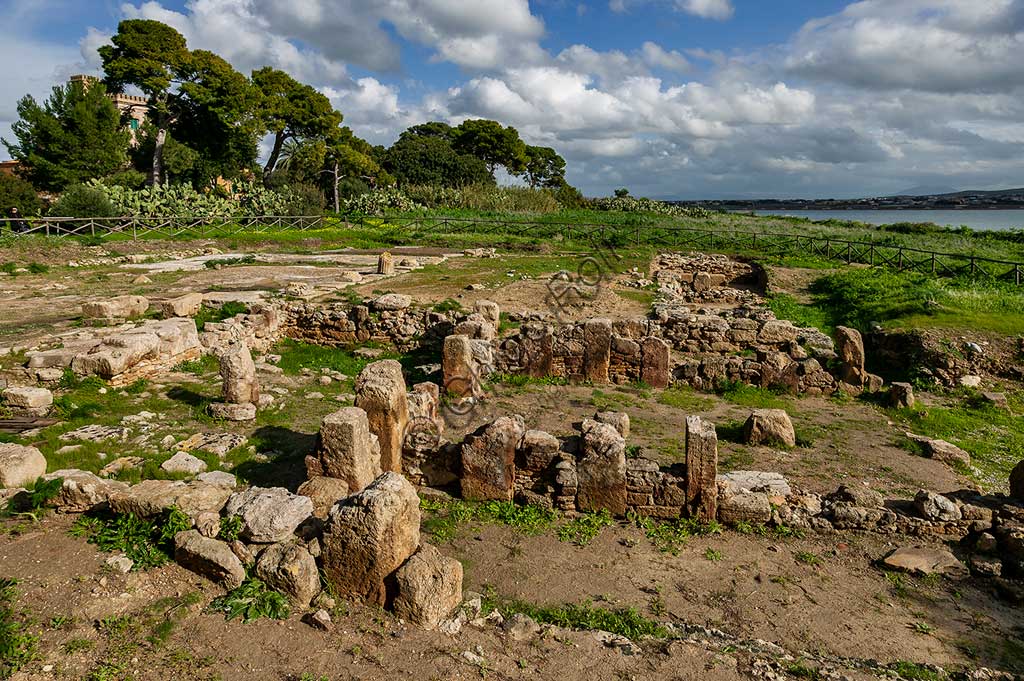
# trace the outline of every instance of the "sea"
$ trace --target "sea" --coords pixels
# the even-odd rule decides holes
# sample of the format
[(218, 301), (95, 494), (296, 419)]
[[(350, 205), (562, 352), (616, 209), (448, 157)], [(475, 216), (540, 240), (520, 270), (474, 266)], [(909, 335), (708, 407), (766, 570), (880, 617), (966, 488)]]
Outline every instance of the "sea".
[(965, 226), (978, 231), (986, 230), (1005, 231), (1016, 229), (1024, 229), (1024, 210), (965, 210), (763, 210), (753, 211), (759, 215), (793, 216), (818, 221), (833, 219), (855, 221), (877, 225), (906, 222), (913, 223), (933, 223), (937, 225), (953, 227)]

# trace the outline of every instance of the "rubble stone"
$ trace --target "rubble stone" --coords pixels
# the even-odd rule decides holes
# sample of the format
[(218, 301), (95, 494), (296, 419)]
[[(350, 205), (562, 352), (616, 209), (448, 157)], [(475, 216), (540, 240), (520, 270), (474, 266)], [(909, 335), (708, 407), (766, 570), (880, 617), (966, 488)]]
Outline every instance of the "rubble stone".
[(436, 548), (428, 544), (422, 544), (417, 552), (404, 563), (395, 573), (396, 594), (392, 605), (395, 615), (426, 628), (435, 628), (459, 606), (462, 600), (463, 567), (459, 561), (442, 555)]

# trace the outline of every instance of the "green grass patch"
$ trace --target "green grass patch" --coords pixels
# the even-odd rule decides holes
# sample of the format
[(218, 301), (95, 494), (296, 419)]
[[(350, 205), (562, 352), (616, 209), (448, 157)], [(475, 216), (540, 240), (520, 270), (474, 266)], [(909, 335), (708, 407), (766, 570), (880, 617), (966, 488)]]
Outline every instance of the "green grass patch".
[(768, 297), (768, 305), (778, 319), (788, 320), (798, 327), (805, 328), (809, 327), (818, 329), (825, 333), (830, 335), (834, 332), (834, 328), (831, 315), (822, 308), (816, 305), (800, 303), (797, 299), (790, 295), (782, 293), (777, 293)]
[(204, 261), (204, 266), (208, 269), (215, 269), (226, 266), (254, 264), (257, 260), (254, 254), (248, 254), (241, 257), (221, 258)]
[(660, 552), (678, 556), (680, 550), (692, 536), (711, 536), (722, 532), (721, 526), (715, 521), (708, 523), (702, 523), (692, 518), (681, 518), (668, 521), (658, 521), (652, 518), (637, 515), (631, 513), (628, 519), (643, 531), (645, 535)]
[(14, 610), (17, 580), (0, 576), (0, 679), (7, 679), (37, 658), (38, 637), (29, 633), (27, 626)]
[(659, 403), (689, 412), (702, 412), (711, 408), (714, 404), (714, 400), (700, 395), (692, 388), (688, 386), (677, 384), (659, 393), (656, 399)]
[[(1024, 456), (1024, 415), (1024, 393), (1009, 394), (1012, 413), (998, 409), (978, 400), (961, 397), (959, 402), (953, 406), (920, 406), (910, 409), (888, 410), (888, 414), (906, 429), (916, 434), (949, 441), (971, 454), (971, 466), (978, 472), (968, 471), (984, 487), (991, 490), (1004, 488), (1010, 471)], [(907, 448), (915, 448), (908, 440)]]
[(480, 503), (468, 502), (456, 499), (441, 501), (425, 498), (421, 502), (421, 508), (430, 515), (423, 522), (423, 530), (432, 535), (437, 542), (446, 542), (454, 539), (460, 527), (471, 522), (483, 522), (510, 527), (521, 533), (531, 536), (541, 535), (552, 527), (557, 517), (555, 511), (535, 505), (518, 505), (512, 502), (500, 501), (491, 501)]
[(580, 631), (605, 631), (635, 640), (647, 637), (666, 639), (670, 637), (670, 633), (662, 624), (642, 616), (635, 608), (604, 608), (587, 601), (577, 604), (551, 605), (535, 605), (521, 600), (497, 598), (491, 591), (486, 597), (483, 610), (488, 613), (496, 609), (506, 618), (518, 613), (525, 614), (540, 624), (547, 624)]
[(205, 354), (197, 359), (184, 361), (174, 366), (172, 370), (176, 372), (193, 374), (199, 376), (213, 373), (219, 371), (219, 362), (217, 358), (212, 355)]
[(787, 401), (780, 394), (769, 389), (750, 385), (737, 381), (720, 380), (716, 385), (715, 392), (726, 401), (736, 405), (759, 409), (784, 409), (787, 405)]
[(208, 307), (204, 305), (194, 317), (197, 329), (203, 330), (207, 322), (219, 322), (237, 315), (248, 313), (249, 307), (243, 303), (233, 301), (229, 301), (217, 308)]
[(385, 352), (375, 358), (357, 356), (347, 349), (315, 345), (289, 339), (285, 339), (275, 347), (275, 352), (281, 356), (278, 365), (286, 375), (300, 375), (303, 369), (309, 369), (318, 375), (323, 368), (339, 372), (353, 378), (358, 375), (367, 364), (382, 359), (400, 359), (399, 354), (392, 352)]
[(603, 528), (614, 525), (614, 520), (607, 509), (601, 509), (600, 511), (584, 513), (560, 526), (557, 531), (557, 535), (560, 541), (572, 543), (581, 547), (586, 546), (594, 540)]
[(643, 305), (649, 307), (655, 302), (657, 295), (655, 292), (639, 289), (625, 288), (615, 288), (613, 292), (620, 297)]
[(523, 387), (531, 385), (540, 385), (544, 386), (549, 385), (560, 386), (570, 384), (566, 377), (551, 376), (535, 377), (523, 374), (492, 373), (487, 378), (488, 383), (493, 384), (497, 384), (514, 387)]
[(885, 668), (906, 681), (940, 681), (943, 677), (940, 673), (920, 664), (907, 661), (896, 661)]

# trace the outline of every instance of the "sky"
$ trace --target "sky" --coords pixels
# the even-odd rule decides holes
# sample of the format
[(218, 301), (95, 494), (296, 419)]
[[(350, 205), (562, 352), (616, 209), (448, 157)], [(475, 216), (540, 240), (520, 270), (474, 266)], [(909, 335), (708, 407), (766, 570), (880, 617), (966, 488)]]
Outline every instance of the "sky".
[(28, 93), (40, 98), (73, 73), (101, 73), (98, 52), (123, 18), (157, 18), (184, 33), (191, 47), (216, 51), (245, 73), (265, 65), (281, 68), (328, 95), (357, 134), (376, 144), (391, 144), (403, 129), (423, 121), (492, 118), (516, 127), (528, 144), (552, 146), (568, 160), (567, 179), (590, 196), (606, 195), (619, 186), (652, 198), (854, 197), (892, 194), (911, 189), (997, 189), (1024, 185), (1024, 0), (505, 0), (153, 0), (120, 3), (112, 0), (0, 0), (0, 136), (10, 139), (18, 99)]

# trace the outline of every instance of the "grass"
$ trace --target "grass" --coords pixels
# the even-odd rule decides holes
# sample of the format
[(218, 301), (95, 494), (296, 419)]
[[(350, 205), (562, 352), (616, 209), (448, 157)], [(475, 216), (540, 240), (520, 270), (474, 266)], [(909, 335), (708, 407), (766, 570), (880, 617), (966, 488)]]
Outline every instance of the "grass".
[(812, 552), (801, 551), (794, 554), (794, 557), (797, 562), (810, 566), (815, 567), (821, 564), (821, 558)]
[(722, 533), (721, 527), (717, 522), (703, 523), (691, 518), (682, 518), (660, 522), (648, 517), (630, 514), (627, 518), (643, 531), (645, 535), (660, 552), (678, 556), (680, 550), (691, 537), (698, 536), (709, 536)]
[(906, 681), (939, 681), (943, 678), (941, 674), (927, 667), (913, 662), (905, 661), (897, 661), (887, 666), (887, 671), (895, 674)]
[(560, 541), (572, 543), (581, 547), (586, 546), (595, 539), (602, 529), (614, 525), (614, 520), (607, 509), (601, 509), (601, 511), (584, 513), (560, 526), (557, 531), (557, 535)]
[(489, 384), (499, 384), (514, 387), (524, 387), (532, 385), (537, 385), (546, 386), (550, 385), (557, 386), (568, 385), (569, 381), (566, 377), (551, 376), (535, 377), (527, 375), (517, 374), (493, 373), (486, 378)]
[(28, 633), (26, 624), (16, 614), (14, 609), (17, 581), (6, 577), (0, 577), (0, 680), (9, 678), (25, 666), (37, 658), (38, 637)]
[(750, 385), (737, 381), (722, 380), (715, 386), (715, 392), (725, 400), (733, 404), (758, 409), (784, 409), (787, 405), (787, 401), (774, 391), (764, 388)]
[(319, 374), (323, 368), (336, 371), (354, 378), (367, 364), (380, 359), (399, 359), (399, 354), (391, 352), (386, 352), (373, 359), (354, 355), (350, 350), (316, 345), (290, 339), (285, 339), (275, 347), (275, 352), (282, 357), (277, 366), (287, 375), (301, 375), (303, 369), (307, 369)]
[(264, 618), (283, 620), (289, 616), (290, 611), (288, 602), (285, 596), (271, 589), (260, 580), (250, 576), (238, 587), (232, 590), (223, 596), (214, 599), (210, 606), (211, 610), (223, 612), (228, 620), (240, 617), (245, 624)]
[(790, 295), (783, 293), (776, 293), (768, 297), (768, 305), (777, 318), (792, 321), (794, 325), (803, 328), (816, 328), (827, 334), (831, 335), (834, 331), (832, 316), (822, 308), (816, 305), (800, 303), (797, 299)]
[(1024, 456), (1024, 404), (1024, 393), (1008, 394), (1012, 413), (998, 409), (971, 396), (958, 395), (953, 397), (954, 403), (950, 406), (919, 406), (909, 409), (888, 410), (889, 415), (906, 429), (916, 434), (948, 441), (970, 453), (972, 470), (967, 472), (988, 489), (1002, 489), (1011, 470)]
[(495, 524), (510, 527), (523, 534), (530, 536), (540, 535), (548, 531), (558, 516), (553, 510), (534, 505), (520, 505), (504, 501), (491, 501), (480, 503), (468, 502), (456, 499), (441, 501), (424, 498), (421, 502), (421, 508), (430, 515), (423, 523), (423, 529), (434, 537), (436, 541), (443, 543), (454, 539), (460, 527), (473, 521)]
[(677, 384), (659, 393), (656, 400), (661, 404), (673, 407), (684, 411), (693, 413), (707, 411), (714, 405), (714, 400), (700, 395), (690, 387)]
[(204, 305), (194, 317), (197, 329), (203, 330), (207, 322), (219, 322), (230, 318), (240, 314), (248, 313), (249, 307), (243, 303), (234, 301), (230, 301), (225, 303), (218, 308), (212, 308)]
[(197, 359), (184, 361), (174, 366), (172, 370), (176, 372), (193, 374), (199, 376), (213, 373), (219, 370), (219, 362), (217, 358), (212, 355), (205, 354)]
[(580, 631), (604, 631), (623, 636), (632, 640), (648, 637), (666, 639), (670, 637), (669, 631), (656, 621), (644, 617), (635, 608), (618, 608), (612, 609), (596, 606), (588, 601), (578, 604), (548, 605), (536, 605), (520, 600), (498, 598), (491, 592), (486, 595), (483, 611), (490, 612), (496, 609), (506, 618), (519, 613), (527, 615), (539, 624), (547, 624)]

